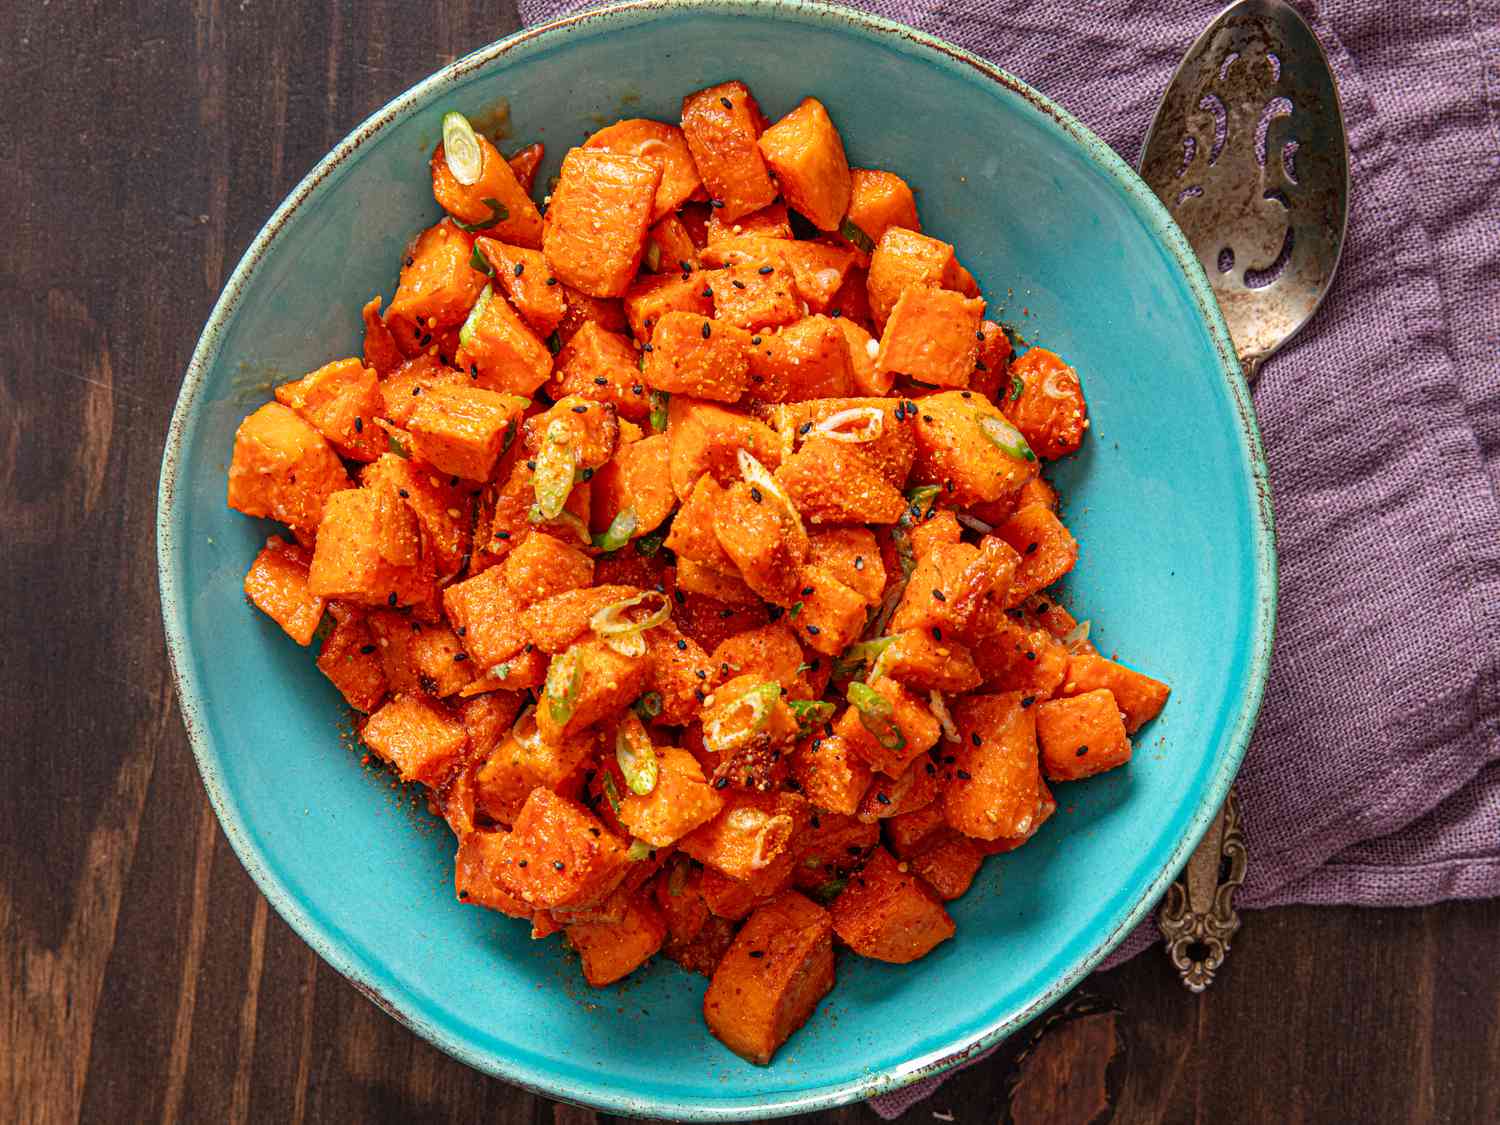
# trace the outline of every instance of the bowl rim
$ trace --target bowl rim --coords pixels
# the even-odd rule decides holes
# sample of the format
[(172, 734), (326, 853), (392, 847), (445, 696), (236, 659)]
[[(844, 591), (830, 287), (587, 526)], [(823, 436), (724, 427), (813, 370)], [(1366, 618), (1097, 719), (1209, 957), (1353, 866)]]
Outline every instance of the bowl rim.
[[(1059, 1000), (1102, 961), (1147, 914), (1182, 868), (1225, 799), (1247, 748), (1265, 692), (1278, 596), (1275, 530), (1264, 453), (1248, 389), (1233, 343), (1201, 263), (1159, 199), (1124, 160), (1071, 114), (1008, 72), (936, 36), (862, 10), (798, 0), (626, 0), (529, 26), (457, 59), (397, 95), (361, 122), (307, 173), (258, 231), (218, 296), (188, 364), (167, 432), (157, 493), (156, 534), (159, 591), (169, 663), (179, 707), (201, 778), (219, 823), (238, 859), (277, 912), (314, 951), (385, 1012), (446, 1053), (482, 1072), (542, 1095), (629, 1116), (669, 1116), (688, 1121), (750, 1120), (818, 1111), (885, 1094), (956, 1068), (1018, 1030)], [(262, 260), (287, 221), (331, 174), (369, 139), (424, 107), (433, 93), (527, 45), (587, 24), (681, 12), (687, 8), (713, 15), (741, 15), (850, 28), (878, 39), (897, 38), (966, 66), (1053, 120), (1137, 206), (1139, 215), (1181, 269), (1219, 357), (1219, 373), (1237, 416), (1238, 453), (1255, 491), (1250, 544), (1257, 606), (1249, 627), (1248, 673), (1237, 717), (1186, 829), (1163, 865), (1118, 925), (1029, 1004), (1016, 1012), (999, 1012), (982, 1033), (968, 1042), (954, 1042), (891, 1071), (855, 1073), (846, 1080), (759, 1099), (598, 1093), (469, 1044), (390, 999), (272, 871), (220, 777), (215, 751), (202, 718), (205, 706), (189, 655), (184, 596), (171, 564), (178, 553), (176, 498), (184, 438), (209, 372), (217, 359), (221, 335)]]

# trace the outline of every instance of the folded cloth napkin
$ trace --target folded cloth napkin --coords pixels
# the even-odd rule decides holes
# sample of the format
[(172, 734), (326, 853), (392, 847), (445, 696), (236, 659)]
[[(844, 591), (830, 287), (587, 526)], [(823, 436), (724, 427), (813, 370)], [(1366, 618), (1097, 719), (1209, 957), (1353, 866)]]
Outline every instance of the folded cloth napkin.
[[(1336, 70), (1350, 139), (1353, 191), (1343, 263), (1329, 299), (1301, 335), (1265, 365), (1253, 395), (1266, 449), (1277, 524), (1281, 594), (1271, 673), (1260, 723), (1239, 779), (1251, 855), (1240, 905), (1312, 904), (1409, 905), (1500, 894), (1500, 283), (1500, 0), (1434, 5), (1387, 4), (1384, 0), (1298, 0)], [(1134, 165), (1161, 92), (1182, 54), (1222, 6), (1218, 0), (1099, 0), (1087, 6), (1007, 0), (867, 0), (858, 6), (931, 32), (997, 63), (1065, 106)], [(893, 1117), (933, 1091), (939, 1079), (875, 1100), (880, 1114)], [(519, 0), (523, 18), (531, 23), (583, 6), (556, 0)], [(1116, 964), (1156, 939), (1148, 922), (1105, 965)]]

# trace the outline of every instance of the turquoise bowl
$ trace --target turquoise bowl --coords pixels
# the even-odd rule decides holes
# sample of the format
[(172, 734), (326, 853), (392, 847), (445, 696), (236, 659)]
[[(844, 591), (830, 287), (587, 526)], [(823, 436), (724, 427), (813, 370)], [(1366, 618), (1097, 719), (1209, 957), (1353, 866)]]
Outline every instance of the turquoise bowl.
[[(230, 843), (274, 907), (319, 954), (412, 1030), (473, 1067), (538, 1091), (620, 1113), (694, 1119), (754, 1119), (828, 1107), (896, 1089), (1015, 1031), (1065, 993), (1139, 922), (1179, 869), (1227, 791), (1251, 733), (1266, 673), (1276, 599), (1273, 536), (1259, 436), (1227, 332), (1197, 261), (1162, 207), (1121, 159), (1065, 112), (1010, 76), (952, 47), (894, 24), (828, 6), (795, 3), (712, 2), (627, 4), (524, 32), (463, 58), (383, 107), (323, 160), (269, 219), (227, 284), (191, 359), (171, 426), (159, 487), (160, 596), (178, 697), (206, 788)], [(989, 862), (972, 890), (953, 906), (958, 936), (912, 967), (841, 957), (837, 989), (766, 1070), (742, 1063), (708, 1035), (699, 1015), (705, 981), (661, 960), (611, 990), (591, 992), (558, 940), (532, 943), (523, 924), (454, 901), (451, 836), (382, 775), (359, 768), (336, 692), (273, 623), (245, 606), (241, 577), (269, 529), (225, 508), (225, 471), (237, 422), (279, 382), (360, 348), (359, 305), (373, 292), (391, 293), (403, 243), (437, 216), (425, 169), (447, 108), (479, 113), (507, 100), (514, 140), (547, 142), (546, 182), (569, 144), (620, 114), (675, 119), (683, 93), (732, 76), (745, 79), (773, 118), (810, 93), (829, 105), (855, 164), (893, 169), (917, 186), (924, 228), (955, 243), (998, 311), (1074, 362), (1085, 380), (1094, 425), (1081, 453), (1054, 470), (1083, 551), (1066, 596), (1094, 620), (1097, 643), (1172, 683), (1174, 694), (1163, 716), (1141, 734), (1132, 766), (1092, 781), (1058, 786), (1059, 813), (1025, 849)]]

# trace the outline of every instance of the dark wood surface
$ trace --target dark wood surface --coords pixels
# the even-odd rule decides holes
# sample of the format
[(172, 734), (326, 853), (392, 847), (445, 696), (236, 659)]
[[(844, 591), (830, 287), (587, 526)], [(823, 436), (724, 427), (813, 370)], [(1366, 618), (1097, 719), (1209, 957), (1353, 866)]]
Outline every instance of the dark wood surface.
[[(0, 1121), (592, 1121), (594, 1116), (479, 1076), (406, 1032), (317, 959), (271, 911), (227, 848), (204, 797), (173, 701), (157, 608), (152, 527), (159, 456), (180, 374), (221, 283), (269, 211), (324, 152), (365, 115), (436, 67), (514, 27), (512, 4), (340, 2), (25, 0), (0, 6), (0, 498), (0, 741), (7, 780), (0, 801)], [(1121, 1010), (1111, 1034), (1070, 1034), (1068, 1044), (1119, 1040), (1114, 1121), (1493, 1121), (1500, 1118), (1499, 902), (1402, 911), (1287, 909), (1250, 916), (1221, 982), (1202, 998), (1184, 993), (1156, 951), (1085, 986)], [(1005, 1115), (1013, 1049), (955, 1078), (910, 1120), (1000, 1121)], [(1026, 1105), (1087, 1104), (1044, 1087), (1099, 1080), (1098, 1060), (1069, 1060), (1066, 1043), (1028, 1073)], [(875, 1121), (865, 1106), (822, 1117), (823, 1122)]]

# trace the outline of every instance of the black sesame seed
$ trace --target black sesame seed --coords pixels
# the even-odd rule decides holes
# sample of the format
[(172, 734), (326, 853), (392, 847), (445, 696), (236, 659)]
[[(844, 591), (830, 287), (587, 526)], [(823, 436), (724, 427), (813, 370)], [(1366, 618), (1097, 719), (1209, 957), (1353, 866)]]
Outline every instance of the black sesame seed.
[(820, 821), (817, 815), (815, 813), (810, 816), (810, 826), (815, 830), (821, 827)]
[(364, 428), (363, 418), (357, 415), (354, 420), (354, 428), (357, 433), (362, 433)]
[(933, 422), (932, 416), (925, 414), (922, 415), (922, 420), (929, 424)]
[(748, 952), (748, 955), (753, 958), (763, 958), (765, 955), (764, 951), (760, 950), (753, 950)]
[(854, 561), (854, 568), (858, 571), (862, 571), (864, 567), (864, 561), (862, 556), (857, 556)]
[(678, 264), (683, 273), (689, 273), (693, 268), (692, 264), (688, 261), (684, 259), (680, 259)]
[(527, 859), (523, 858), (517, 861), (517, 866), (521, 868), (526, 868), (529, 862)]
[(676, 643), (677, 648), (681, 651), (685, 651), (687, 648), (687, 642), (683, 639), (679, 639)]
[(565, 865), (564, 861), (558, 860), (554, 860), (552, 865), (555, 870), (561, 872), (565, 870)]
[(387, 602), (388, 606), (395, 607), (398, 603), (397, 593), (393, 592), (388, 595)]
[(375, 652), (375, 646), (372, 644), (367, 644), (360, 647), (359, 651), (361, 654), (368, 655)]
[(952, 755), (946, 755), (942, 757), (943, 764), (951, 765), (956, 762), (956, 757)]
[(750, 490), (750, 495), (753, 501), (758, 504), (762, 502), (763, 497), (759, 489), (752, 486)]
[(703, 680), (707, 678), (707, 672), (701, 668), (699, 669), (695, 669), (695, 675), (698, 679)]
[(494, 538), (502, 540), (508, 540), (511, 536), (510, 532), (502, 530), (498, 530), (494, 532)]
[(576, 405), (570, 409), (574, 414), (586, 414), (588, 409), (587, 406), (581, 405)]
[(453, 658), (455, 662), (463, 662), (469, 660), (468, 654), (461, 652), (455, 654)]
[(1035, 696), (1026, 696), (1021, 699), (1020, 703), (1023, 709), (1028, 708), (1035, 702)]
[(678, 604), (685, 604), (685, 596), (683, 592), (679, 590), (674, 590), (674, 597)]
[(514, 267), (513, 272), (514, 276), (519, 277), (523, 275), (525, 267), (524, 262), (518, 262)]
[(940, 627), (934, 625), (931, 629), (931, 634), (935, 640), (942, 640), (942, 633)]
[(717, 199), (710, 200), (710, 204), (713, 208), (720, 209), (724, 207), (725, 205), (724, 201)]
[(705, 298), (712, 298), (714, 294), (712, 288), (706, 285), (700, 294)]
[(580, 474), (582, 481), (590, 481), (594, 475), (595, 471), (593, 468), (584, 468)]
[(761, 275), (768, 275), (774, 272), (774, 267), (767, 265), (759, 268), (758, 273)]
[(422, 388), (418, 385), (413, 387), (411, 393), (412, 397), (415, 397), (419, 395)]
[(745, 284), (741, 281), (737, 279), (732, 279), (732, 285), (736, 288), (742, 290), (746, 288)]
[(876, 795), (876, 801), (882, 805), (891, 805), (891, 798), (885, 792), (878, 792)]
[(733, 104), (728, 97), (723, 97), (721, 96), (719, 100), (725, 109), (733, 110)]
[(645, 352), (650, 352), (654, 351), (654, 347), (651, 343), (643, 344), (642, 349)]
[(1088, 752), (1088, 747), (1085, 745), (1078, 747), (1074, 754), (1078, 757), (1084, 757)]
[(713, 784), (714, 788), (718, 790), (721, 790), (727, 787), (728, 783), (728, 779), (724, 777), (720, 777), (715, 780)]
[(821, 631), (817, 625), (809, 624), (806, 627), (809, 634), (814, 635), (818, 635)]
[(604, 386), (608, 384), (608, 379), (603, 376), (595, 376), (593, 379), (594, 384), (600, 386)]
[(1025, 654), (1026, 659), (1029, 661), (1035, 661), (1037, 657), (1035, 651), (1028, 650)]
[(631, 390), (633, 394), (639, 396), (644, 393), (643, 385), (639, 383), (632, 384)]
[(593, 837), (598, 838), (601, 836), (601, 828), (591, 826), (589, 829), (590, 833)]
[(761, 337), (757, 335), (752, 337), (751, 341), (752, 345), (758, 346), (762, 341)]
[(455, 630), (456, 635), (461, 636), (466, 636), (467, 632), (466, 626), (460, 625)]
[(804, 422), (799, 428), (798, 433), (804, 435), (812, 429), (812, 422)]
[(529, 471), (535, 471), (537, 462), (534, 460), (529, 460), (525, 463)]
[(904, 420), (905, 414), (904, 404), (899, 404), (894, 412), (895, 419), (899, 422)]
[(711, 338), (711, 323), (705, 320), (701, 329), (701, 335), (705, 340)]
[(1031, 542), (1025, 549), (1025, 554), (1029, 555), (1034, 553), (1039, 545), (1035, 542)]
[(946, 595), (940, 589), (934, 588), (932, 591), (933, 598), (941, 602), (946, 602)]
[(1034, 609), (1037, 614), (1044, 614), (1048, 612), (1050, 608), (1049, 604), (1044, 602), (1039, 602)]
[(545, 284), (549, 286), (553, 286), (557, 284), (558, 280), (556, 277), (547, 277)]
[(924, 763), (926, 772), (930, 775), (935, 775), (936, 771), (936, 768), (932, 762), (930, 761)]
[(807, 586), (801, 589), (801, 595), (805, 597), (814, 594), (814, 587), (810, 586)]
[(966, 400), (972, 398), (971, 392), (967, 391), (961, 391), (961, 397)]
[(830, 317), (834, 319), (841, 317), (842, 312), (841, 308), (835, 308), (830, 311)]
[[(982, 745), (982, 739), (978, 732), (972, 732), (970, 738), (973, 745), (978, 746)], [(951, 762), (954, 759), (950, 758), (946, 760)]]
[(985, 334), (981, 331), (976, 331), (976, 336), (979, 341), (982, 342), (985, 340)]
[(959, 768), (956, 772), (956, 776), (961, 780), (971, 780), (971, 774), (967, 771)]
[(406, 489), (402, 488), (398, 490), (398, 496), (403, 499), (409, 499), (409, 493)]

